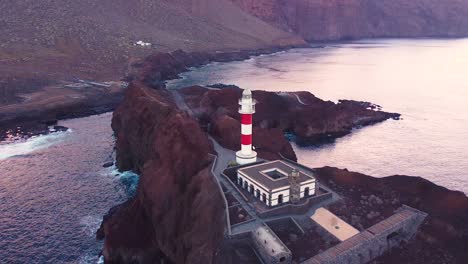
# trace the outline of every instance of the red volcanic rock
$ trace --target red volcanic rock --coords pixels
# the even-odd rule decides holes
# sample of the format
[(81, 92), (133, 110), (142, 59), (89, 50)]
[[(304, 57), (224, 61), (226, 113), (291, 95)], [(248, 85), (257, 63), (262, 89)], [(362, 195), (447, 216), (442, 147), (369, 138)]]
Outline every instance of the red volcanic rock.
[(294, 32), (307, 40), (326, 40), (349, 39), (377, 37), (452, 37), (468, 35), (468, 2), (457, 0), (414, 0), (410, 1), (406, 0), (230, 0), (245, 11), (257, 17), (286, 31)]
[[(307, 92), (285, 93), (278, 93), (262, 91), (254, 91), (253, 96), (257, 101), (256, 112), (253, 118), (254, 128), (275, 129), (285, 132), (292, 132), (297, 138), (298, 143), (304, 144), (315, 143), (321, 140), (338, 137), (350, 133), (353, 128), (367, 125), (393, 118), (398, 118), (399, 114), (385, 112), (373, 110), (373, 105), (369, 103), (352, 101), (341, 101), (337, 104), (330, 101), (324, 101)], [(190, 107), (205, 120), (211, 118), (216, 124), (216, 118), (221, 114), (227, 115), (234, 119), (239, 121), (238, 106), (238, 100), (241, 95), (241, 89), (229, 88), (214, 90), (196, 86), (182, 89), (181, 91)], [(231, 148), (237, 141), (230, 140), (230, 144), (224, 145)]]
[(157, 90), (148, 88), (139, 80), (134, 80), (130, 86), (123, 102), (114, 113), (112, 125), (116, 137), (117, 165), (121, 170), (135, 170), (141, 174), (140, 181), (136, 196), (128, 202), (113, 209), (105, 218), (97, 236), (105, 239), (103, 253), (106, 262), (145, 263), (154, 263), (163, 257), (174, 263), (211, 263), (215, 253), (223, 239), (225, 223), (224, 205), (216, 182), (210, 171), (212, 158), (209, 154), (213, 151), (211, 143), (195, 121), (185, 113), (176, 108), (166, 90)]
[[(332, 205), (331, 210), (339, 216), (348, 221), (358, 218), (365, 227), (373, 224), (392, 214), (394, 210), (405, 204), (428, 213), (428, 216), (414, 239), (403, 246), (393, 249), (377, 259), (377, 263), (411, 263), (415, 264), (432, 263), (465, 263), (468, 258), (467, 246), (468, 242), (468, 197), (461, 192), (451, 191), (419, 177), (399, 176), (393, 176), (382, 178), (376, 178), (353, 172), (329, 167), (316, 169), (316, 175), (321, 182), (326, 184), (339, 194), (344, 197), (341, 205)], [(371, 211), (380, 215), (376, 218), (371, 220), (366, 216)]]

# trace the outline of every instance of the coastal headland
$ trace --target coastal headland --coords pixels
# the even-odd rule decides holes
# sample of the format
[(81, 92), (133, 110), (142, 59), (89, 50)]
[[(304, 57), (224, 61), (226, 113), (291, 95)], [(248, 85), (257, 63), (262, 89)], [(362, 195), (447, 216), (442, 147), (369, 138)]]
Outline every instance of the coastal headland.
[[(215, 155), (222, 158), (210, 139), (216, 140), (223, 148), (236, 150), (238, 144), (237, 133), (232, 133), (239, 125), (236, 113), (236, 105), (240, 90), (234, 87), (221, 89), (200, 87), (190, 87), (177, 91), (169, 91), (157, 82), (151, 69), (160, 61), (154, 58), (147, 60), (132, 77), (123, 102), (115, 111), (112, 126), (116, 136), (117, 165), (120, 170), (133, 170), (141, 174), (141, 180), (135, 197), (125, 203), (114, 208), (106, 215), (97, 235), (99, 239), (104, 239), (103, 255), (106, 261), (150, 263), (161, 258), (173, 263), (236, 263), (256, 259), (248, 251), (249, 246), (242, 241), (225, 239), (226, 206), (223, 202), (223, 191), (217, 186), (216, 179), (211, 170)], [(426, 212), (428, 216), (413, 239), (377, 258), (378, 263), (462, 263), (466, 258), (468, 211), (468, 199), (463, 193), (449, 190), (418, 177), (398, 176), (375, 178), (341, 169), (327, 167), (314, 170), (318, 180), (341, 196), (340, 202), (330, 205), (328, 209), (360, 229), (365, 228), (387, 217), (404, 204)], [(307, 142), (313, 142), (329, 135), (337, 136), (348, 133), (353, 126), (367, 125), (399, 116), (394, 114), (377, 111), (368, 103), (345, 101), (339, 103), (325, 102), (308, 93), (279, 94), (264, 92), (254, 92), (254, 96), (259, 102), (254, 127), (258, 135), (259, 155), (266, 160), (284, 157), (294, 160), (295, 154), (283, 133), (288, 132)], [(305, 253), (302, 257), (311, 257), (299, 245), (307, 245), (307, 237), (299, 235), (299, 239), (287, 241), (289, 246)], [(311, 114), (312, 110), (319, 113), (321, 122)], [(281, 116), (281, 108), (290, 109)]]

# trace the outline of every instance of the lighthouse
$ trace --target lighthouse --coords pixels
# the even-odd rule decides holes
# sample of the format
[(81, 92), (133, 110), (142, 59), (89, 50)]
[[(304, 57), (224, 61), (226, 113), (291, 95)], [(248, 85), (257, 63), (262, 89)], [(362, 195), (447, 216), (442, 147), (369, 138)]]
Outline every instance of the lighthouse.
[(242, 94), (242, 98), (239, 100), (239, 111), (241, 118), (241, 150), (236, 153), (236, 160), (238, 164), (242, 165), (256, 162), (257, 158), (257, 154), (252, 148), (252, 125), (253, 115), (255, 112), (255, 106), (256, 102), (252, 99), (252, 93), (249, 89), (245, 89)]

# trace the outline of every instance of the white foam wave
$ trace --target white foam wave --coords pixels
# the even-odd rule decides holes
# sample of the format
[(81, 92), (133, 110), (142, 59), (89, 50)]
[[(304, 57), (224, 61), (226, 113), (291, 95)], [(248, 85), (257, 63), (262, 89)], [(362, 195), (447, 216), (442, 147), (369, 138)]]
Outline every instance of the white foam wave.
[(102, 219), (102, 217), (98, 216), (93, 216), (87, 215), (89, 216), (85, 216), (80, 219), (80, 225), (82, 226), (82, 230), (89, 236), (94, 237), (95, 235), (96, 230), (100, 227)]
[(81, 257), (80, 258), (78, 262), (80, 264), (104, 264), (104, 260), (103, 256), (101, 256), (99, 257), (92, 254), (88, 254)]
[(52, 133), (51, 134), (33, 137), (21, 142), (9, 143), (11, 144), (0, 145), (0, 160), (7, 159), (15, 156), (24, 155), (37, 151), (41, 149), (47, 148), (59, 142), (65, 138), (68, 134), (72, 132), (71, 130), (67, 130), (69, 131)]
[(131, 196), (135, 195), (139, 182), (139, 175), (131, 171), (128, 171), (120, 172), (117, 168), (114, 161), (114, 165), (107, 168), (105, 168), (99, 173), (103, 176), (110, 176), (114, 178), (116, 180), (120, 181), (124, 187), (127, 194), (127, 195)]

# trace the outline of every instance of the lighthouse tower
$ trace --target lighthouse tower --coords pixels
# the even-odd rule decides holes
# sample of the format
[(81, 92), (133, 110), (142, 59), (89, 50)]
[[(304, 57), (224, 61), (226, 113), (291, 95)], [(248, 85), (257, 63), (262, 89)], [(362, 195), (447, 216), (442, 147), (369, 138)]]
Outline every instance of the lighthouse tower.
[(239, 107), (239, 112), (241, 116), (241, 150), (236, 153), (236, 160), (238, 164), (242, 165), (256, 162), (257, 158), (257, 153), (252, 150), (252, 117), (255, 112), (255, 106), (256, 102), (253, 100), (251, 91), (248, 88), (243, 91), (242, 97), (239, 101), (240, 109)]

